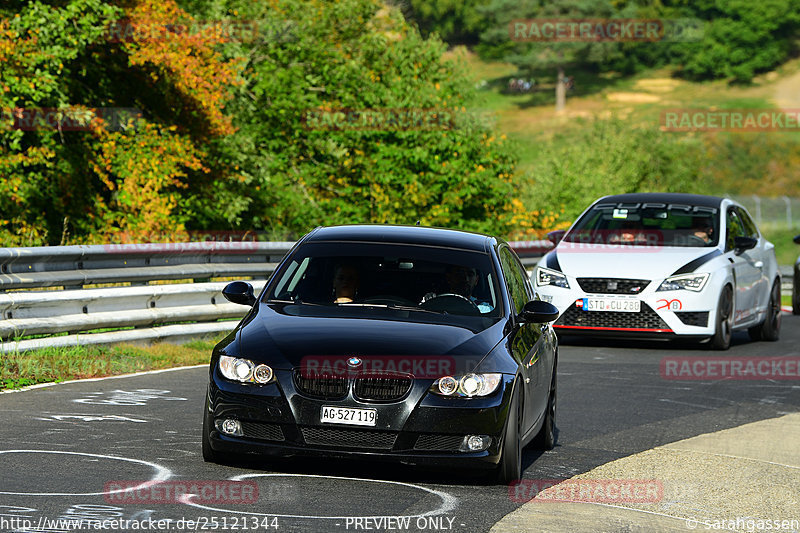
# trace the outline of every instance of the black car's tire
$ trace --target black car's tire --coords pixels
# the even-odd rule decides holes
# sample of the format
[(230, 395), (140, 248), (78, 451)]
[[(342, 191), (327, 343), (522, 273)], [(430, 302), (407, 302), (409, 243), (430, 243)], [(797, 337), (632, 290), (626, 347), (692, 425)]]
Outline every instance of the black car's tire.
[(755, 335), (751, 331), (751, 336), (754, 340), (775, 341), (779, 339), (782, 312), (781, 309), (781, 288), (779, 280), (776, 280), (771, 290), (765, 319), (763, 323), (755, 328), (750, 328), (756, 330)]
[(520, 479), (522, 474), (521, 442), (520, 441), (521, 437), (520, 433), (522, 417), (522, 408), (521, 395), (519, 389), (519, 383), (515, 383), (513, 392), (501, 450), (501, 460), (497, 467), (496, 478), (499, 483), (508, 484)]
[(796, 270), (793, 279), (792, 302), (792, 313), (795, 315), (800, 315), (800, 271)]
[(727, 350), (730, 346), (732, 334), (733, 318), (733, 289), (729, 284), (722, 288), (717, 308), (716, 327), (715, 333), (710, 342), (712, 348), (716, 350)]
[(205, 462), (218, 463), (220, 462), (220, 455), (211, 447), (210, 440), (210, 436), (209, 417), (207, 413), (207, 408), (204, 406), (203, 422), (202, 427), (202, 455)]
[(534, 438), (533, 443), (534, 447), (541, 450), (551, 450), (555, 447), (557, 438), (556, 433), (557, 394), (557, 367), (554, 366), (547, 403), (544, 421), (540, 430)]

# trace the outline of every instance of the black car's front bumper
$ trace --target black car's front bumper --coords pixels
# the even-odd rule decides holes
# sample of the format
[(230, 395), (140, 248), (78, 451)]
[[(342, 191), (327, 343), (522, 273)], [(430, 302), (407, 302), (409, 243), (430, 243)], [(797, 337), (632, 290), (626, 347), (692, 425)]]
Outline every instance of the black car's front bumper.
[[(411, 389), (402, 400), (384, 403), (359, 401), (350, 394), (344, 399), (334, 401), (307, 397), (297, 392), (290, 371), (276, 371), (277, 382), (269, 385), (244, 385), (227, 381), (214, 370), (211, 377), (205, 411), (209, 442), (215, 452), (252, 453), (275, 457), (307, 456), (368, 459), (416, 465), (449, 467), (458, 465), (481, 469), (493, 469), (500, 460), (501, 439), (508, 413), (513, 376), (506, 376), (498, 390), (488, 397), (468, 399), (439, 397), (427, 391), (434, 380), (415, 380)], [(320, 423), (322, 405), (358, 408), (373, 408), (377, 410), (377, 424), (373, 427)], [(466, 435), (489, 435), (492, 442), (486, 450), (477, 452), (459, 451), (461, 442)], [(240, 421), (244, 436), (232, 436), (221, 433), (215, 426), (215, 420), (234, 419)]]

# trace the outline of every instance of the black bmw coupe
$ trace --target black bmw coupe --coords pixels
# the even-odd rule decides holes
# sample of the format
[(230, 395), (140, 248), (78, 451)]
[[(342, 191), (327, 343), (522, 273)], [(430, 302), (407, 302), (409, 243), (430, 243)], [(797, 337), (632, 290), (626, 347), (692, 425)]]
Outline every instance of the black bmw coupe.
[(214, 348), (210, 363), (210, 378), (204, 413), (202, 447), (205, 461), (223, 461), (233, 454), (254, 453), (275, 457), (312, 456), (388, 460), (406, 464), (481, 469), (503, 483), (521, 478), (521, 449), (529, 443), (546, 450), (555, 446), (557, 339), (549, 323), (558, 318), (558, 309), (538, 298), (518, 257), (505, 241), (481, 234), (414, 226), (358, 225), (317, 228), (301, 239), (279, 265), (258, 297), (247, 282), (233, 282), (223, 290), (227, 300), (252, 307), (236, 329)]

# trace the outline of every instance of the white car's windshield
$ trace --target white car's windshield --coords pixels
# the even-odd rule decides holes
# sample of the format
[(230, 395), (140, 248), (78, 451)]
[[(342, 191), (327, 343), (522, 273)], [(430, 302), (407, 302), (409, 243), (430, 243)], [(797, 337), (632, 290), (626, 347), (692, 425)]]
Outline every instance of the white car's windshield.
[(712, 207), (655, 203), (635, 204), (599, 203), (584, 214), (564, 238), (566, 242), (586, 244), (608, 244), (615, 245), (648, 246), (715, 247), (719, 240), (719, 222), (718, 209)]

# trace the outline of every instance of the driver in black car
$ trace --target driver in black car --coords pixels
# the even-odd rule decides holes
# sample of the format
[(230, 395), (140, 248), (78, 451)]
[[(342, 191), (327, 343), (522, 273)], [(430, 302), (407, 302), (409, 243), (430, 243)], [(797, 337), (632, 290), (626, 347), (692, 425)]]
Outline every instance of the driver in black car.
[[(449, 265), (445, 273), (445, 279), (447, 283), (449, 294), (455, 294), (463, 297), (475, 304), (482, 313), (487, 313), (493, 310), (492, 305), (475, 297), (472, 293), (478, 281), (478, 274), (475, 268), (457, 265)], [(447, 293), (437, 294), (432, 292), (426, 294), (423, 298), (421, 304), (435, 297), (440, 296)]]

